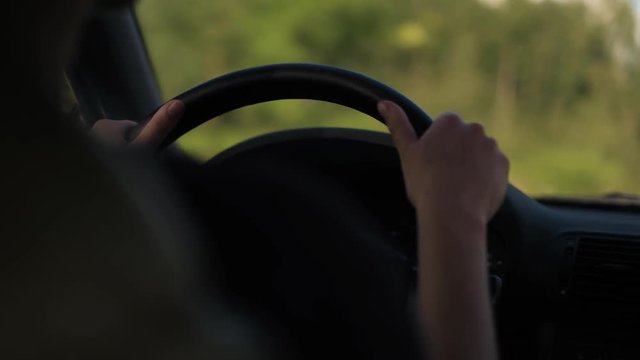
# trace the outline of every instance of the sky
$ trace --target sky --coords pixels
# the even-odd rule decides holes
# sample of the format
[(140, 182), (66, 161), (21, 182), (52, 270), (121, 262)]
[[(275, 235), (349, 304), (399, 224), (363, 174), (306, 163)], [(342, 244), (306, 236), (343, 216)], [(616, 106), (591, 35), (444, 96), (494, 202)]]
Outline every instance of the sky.
[(635, 12), (635, 20), (636, 18), (635, 25), (635, 35), (636, 43), (640, 43), (640, 0), (629, 0)]
[[(640, 44), (640, 0), (627, 0), (630, 4), (633, 9), (634, 9), (636, 21), (636, 25), (635, 38), (637, 43)], [(591, 7), (597, 10), (601, 6), (606, 5), (609, 0), (550, 0), (553, 1), (564, 2), (577, 1), (581, 1), (587, 4)], [(495, 7), (499, 6), (507, 0), (477, 0), (480, 2), (490, 6)], [(529, 1), (540, 2), (547, 0), (531, 0)]]
[[(607, 2), (609, 0), (554, 0), (561, 2), (578, 1), (582, 1), (594, 7), (598, 7), (599, 5)], [(477, 0), (483, 3), (493, 6), (497, 6), (501, 4), (507, 0)], [(640, 0), (628, 0), (636, 11), (640, 11)], [(540, 2), (545, 0), (532, 0), (530, 1)]]

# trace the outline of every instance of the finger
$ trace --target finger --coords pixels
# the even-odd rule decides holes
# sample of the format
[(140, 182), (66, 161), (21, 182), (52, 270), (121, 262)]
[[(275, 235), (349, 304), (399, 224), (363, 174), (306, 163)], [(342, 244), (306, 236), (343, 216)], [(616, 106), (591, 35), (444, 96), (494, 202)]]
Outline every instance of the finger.
[(450, 112), (445, 112), (438, 116), (434, 122), (434, 126), (446, 128), (453, 128), (458, 127), (465, 124), (460, 116), (456, 113)]
[(128, 120), (118, 120), (100, 119), (91, 127), (90, 134), (111, 145), (126, 145), (126, 134), (138, 123)]
[(504, 165), (503, 168), (506, 176), (508, 177), (508, 175), (510, 171), (510, 161), (506, 155), (503, 152), (499, 151), (499, 154), (500, 158)]
[(469, 132), (470, 132), (476, 136), (482, 137), (486, 137), (486, 135), (483, 124), (477, 123), (469, 123), (467, 125)]
[(378, 110), (384, 119), (388, 127), (394, 142), (401, 156), (405, 153), (408, 147), (412, 144), (417, 141), (417, 136), (406, 114), (402, 108), (396, 104), (390, 101), (382, 101), (378, 103)]
[(183, 102), (179, 100), (172, 100), (163, 106), (154, 114), (152, 118), (142, 130), (138, 136), (130, 144), (137, 145), (154, 147), (158, 147), (175, 126), (182, 116), (186, 107)]

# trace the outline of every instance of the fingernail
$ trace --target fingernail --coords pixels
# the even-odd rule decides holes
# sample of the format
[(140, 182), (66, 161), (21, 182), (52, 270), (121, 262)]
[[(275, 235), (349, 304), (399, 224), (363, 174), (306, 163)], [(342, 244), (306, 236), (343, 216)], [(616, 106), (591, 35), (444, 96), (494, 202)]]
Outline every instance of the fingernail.
[(378, 103), (377, 108), (380, 114), (384, 116), (386, 116), (388, 113), (388, 109), (389, 111), (388, 105), (383, 101), (382, 101)]
[(177, 117), (181, 116), (184, 110), (184, 103), (178, 100), (172, 100), (169, 104), (167, 110), (169, 114), (173, 117)]

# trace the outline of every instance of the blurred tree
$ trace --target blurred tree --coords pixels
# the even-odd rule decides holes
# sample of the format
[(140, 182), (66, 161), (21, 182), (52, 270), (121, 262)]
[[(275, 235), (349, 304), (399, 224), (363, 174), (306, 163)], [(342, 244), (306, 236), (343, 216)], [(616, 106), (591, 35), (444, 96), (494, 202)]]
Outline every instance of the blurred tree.
[[(485, 123), (513, 160), (512, 182), (531, 193), (565, 193), (580, 194), (619, 190), (640, 193), (640, 102), (635, 99), (640, 93), (639, 47), (635, 34), (635, 17), (627, 0), (611, 0), (593, 8), (583, 2), (508, 0), (491, 5), (475, 0), (322, 0), (244, 0), (211, 2), (203, 0), (143, 0), (139, 6), (139, 15), (164, 94), (175, 94), (212, 77), (240, 68), (278, 62), (308, 62), (333, 64), (369, 74), (402, 91), (432, 113), (455, 109), (468, 119)], [(318, 125), (335, 125), (384, 129), (359, 115), (333, 106), (297, 101), (258, 106), (225, 116), (215, 125), (208, 125), (181, 141), (184, 146), (203, 158), (252, 135), (279, 128)]]

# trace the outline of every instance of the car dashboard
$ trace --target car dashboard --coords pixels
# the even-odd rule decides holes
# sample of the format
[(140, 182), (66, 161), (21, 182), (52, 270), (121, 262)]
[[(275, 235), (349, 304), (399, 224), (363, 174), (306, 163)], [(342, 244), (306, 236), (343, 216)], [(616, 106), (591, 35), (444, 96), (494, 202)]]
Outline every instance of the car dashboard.
[[(587, 206), (532, 199), (511, 185), (504, 203), (489, 225), (487, 263), (501, 350), (504, 359), (636, 359), (640, 354), (636, 339), (640, 331), (640, 208), (627, 207), (591, 208)], [(387, 134), (351, 129), (320, 128), (293, 130), (269, 134), (249, 140), (229, 149), (210, 160), (209, 165), (223, 163), (251, 152), (293, 158), (317, 169), (338, 183), (370, 213), (391, 248), (404, 256), (415, 275), (417, 267), (415, 214), (405, 195), (398, 158)]]

